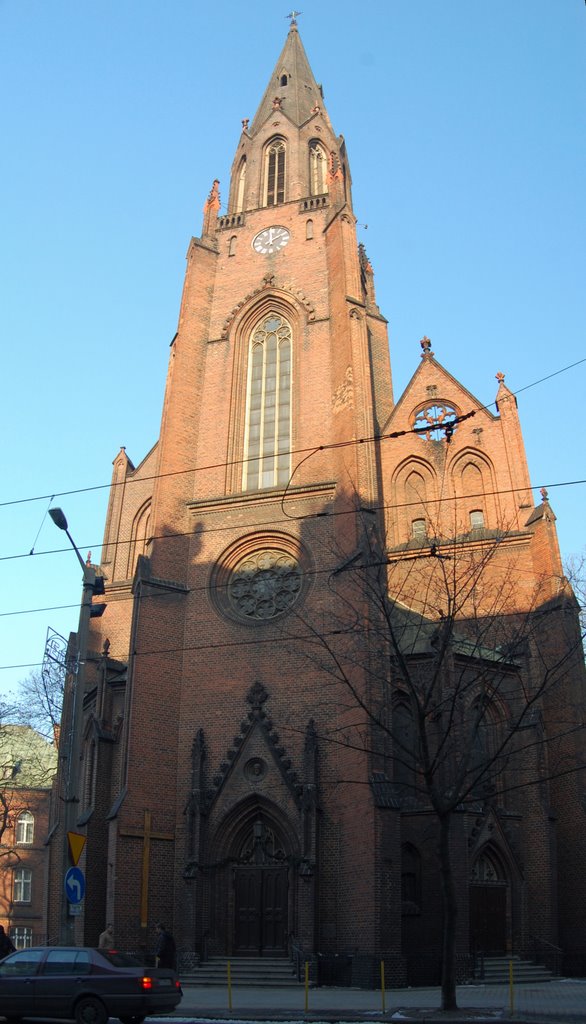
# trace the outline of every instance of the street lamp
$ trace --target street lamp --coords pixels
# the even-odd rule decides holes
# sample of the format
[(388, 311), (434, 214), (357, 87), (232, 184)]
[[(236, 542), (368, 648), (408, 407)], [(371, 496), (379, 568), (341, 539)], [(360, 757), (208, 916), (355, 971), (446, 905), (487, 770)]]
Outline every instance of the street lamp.
[(72, 697), (67, 724), (69, 731), (66, 743), (66, 766), (64, 792), (63, 841), (63, 876), (60, 892), (60, 943), (70, 945), (74, 944), (73, 916), (69, 912), (69, 903), (65, 889), (65, 877), (69, 864), (69, 833), (75, 831), (81, 800), (80, 756), (83, 721), (83, 689), (84, 685), (83, 670), (87, 657), (90, 619), (102, 615), (107, 604), (93, 604), (93, 596), (104, 594), (104, 580), (102, 576), (97, 576), (94, 567), (84, 561), (69, 531), (66, 517), (61, 508), (51, 508), (48, 514), (58, 528), (66, 533), (83, 570), (83, 587), (78, 626), (76, 637), (74, 665), (72, 672)]

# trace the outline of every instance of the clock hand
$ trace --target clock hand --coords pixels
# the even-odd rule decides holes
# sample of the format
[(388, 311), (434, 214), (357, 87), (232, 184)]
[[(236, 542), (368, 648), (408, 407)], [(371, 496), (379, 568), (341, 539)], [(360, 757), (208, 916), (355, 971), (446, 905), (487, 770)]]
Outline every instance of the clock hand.
[(269, 229), (269, 245), (271, 245), (273, 240), (273, 230), (271, 229)]

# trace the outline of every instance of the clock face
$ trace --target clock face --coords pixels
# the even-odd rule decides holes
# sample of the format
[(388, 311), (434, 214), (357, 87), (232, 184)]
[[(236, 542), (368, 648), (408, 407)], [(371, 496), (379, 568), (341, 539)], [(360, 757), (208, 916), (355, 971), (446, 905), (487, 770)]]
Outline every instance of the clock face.
[(282, 226), (273, 226), (259, 232), (254, 238), (252, 242), (253, 249), (260, 254), (271, 254), (279, 251), (285, 247), (289, 241), (290, 237), (289, 230)]

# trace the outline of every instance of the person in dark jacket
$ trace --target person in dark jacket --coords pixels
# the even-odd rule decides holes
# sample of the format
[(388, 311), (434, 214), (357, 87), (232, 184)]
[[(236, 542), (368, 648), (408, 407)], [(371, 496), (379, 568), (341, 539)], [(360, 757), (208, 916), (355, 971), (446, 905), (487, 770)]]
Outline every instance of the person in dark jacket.
[(157, 966), (163, 968), (176, 969), (176, 946), (172, 934), (168, 931), (163, 923), (160, 922), (156, 924), (157, 942), (155, 953)]
[(0, 924), (0, 960), (7, 956), (11, 953), (15, 951), (15, 947), (9, 937), (5, 932), (4, 927)]

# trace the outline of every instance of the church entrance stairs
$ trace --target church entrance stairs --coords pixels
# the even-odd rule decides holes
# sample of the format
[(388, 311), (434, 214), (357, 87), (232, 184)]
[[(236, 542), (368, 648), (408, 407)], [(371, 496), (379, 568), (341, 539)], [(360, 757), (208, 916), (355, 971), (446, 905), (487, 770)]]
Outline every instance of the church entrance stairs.
[(509, 984), (509, 965), (512, 961), (513, 969), (513, 984), (545, 982), (550, 981), (555, 977), (546, 967), (528, 960), (524, 960), (518, 957), (478, 957), (477, 966), (475, 973), (474, 981), (489, 984)]
[(240, 987), (296, 987), (300, 985), (294, 974), (291, 962), (285, 958), (263, 957), (259, 958), (247, 957), (213, 957), (188, 972), (181, 972), (181, 983), (211, 986), (226, 986), (228, 982), (227, 964), (230, 963), (232, 985)]

